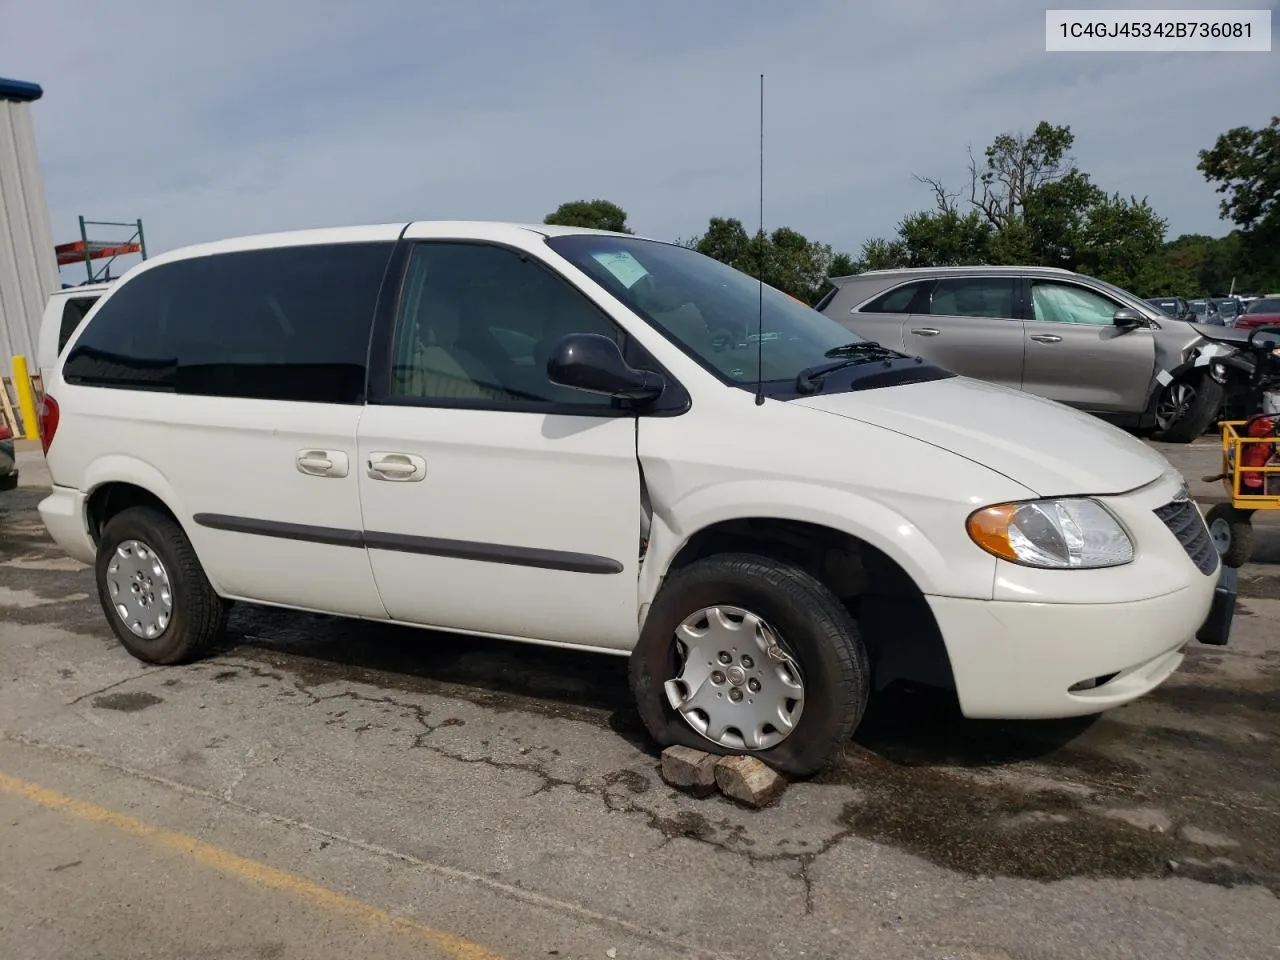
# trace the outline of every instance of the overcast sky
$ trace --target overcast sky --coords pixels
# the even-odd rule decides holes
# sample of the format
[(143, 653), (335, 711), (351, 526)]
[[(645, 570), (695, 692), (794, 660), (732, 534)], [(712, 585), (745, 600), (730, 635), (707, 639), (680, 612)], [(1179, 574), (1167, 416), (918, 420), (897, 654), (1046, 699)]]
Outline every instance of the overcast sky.
[(1262, 126), (1280, 107), (1280, 54), (1052, 54), (1044, 52), (1044, 7), (1021, 0), (873, 3), (850, 0), (462, 0), (220, 0), (202, 3), (155, 0), (0, 0), (0, 75), (38, 82), (46, 94), (33, 108), (55, 238), (75, 239), (77, 214), (105, 220), (143, 218), (152, 251), (207, 239), (280, 229), (426, 218), (539, 220), (563, 200), (601, 197), (623, 205), (636, 232), (665, 239), (690, 237), (716, 214), (757, 222), (758, 74), (766, 74), (765, 220), (856, 253), (866, 237), (890, 234), (902, 215), (932, 202), (911, 173), (935, 175), (960, 185), (970, 142), (978, 153), (1000, 131), (1030, 131), (1040, 119), (1072, 126), (1078, 163), (1105, 189), (1148, 196), (1171, 232), (1224, 233), (1213, 190), (1195, 169), (1196, 153), (1233, 125)]

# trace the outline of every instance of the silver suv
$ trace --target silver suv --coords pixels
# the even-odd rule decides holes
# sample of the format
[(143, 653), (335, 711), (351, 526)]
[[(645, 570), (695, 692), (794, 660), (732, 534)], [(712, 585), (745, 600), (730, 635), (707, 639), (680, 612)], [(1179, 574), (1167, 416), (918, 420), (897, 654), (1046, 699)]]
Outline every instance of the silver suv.
[(923, 358), (961, 375), (1012, 387), (1076, 407), (1124, 426), (1155, 430), (1154, 439), (1190, 443), (1213, 423), (1222, 404), (1227, 368), (1213, 360), (1235, 353), (1234, 346), (1220, 342), (1223, 330), (1175, 319), (1140, 298), (1114, 285), (1063, 269), (1039, 267), (985, 266), (880, 270), (832, 279), (835, 288), (816, 307), (860, 336)]

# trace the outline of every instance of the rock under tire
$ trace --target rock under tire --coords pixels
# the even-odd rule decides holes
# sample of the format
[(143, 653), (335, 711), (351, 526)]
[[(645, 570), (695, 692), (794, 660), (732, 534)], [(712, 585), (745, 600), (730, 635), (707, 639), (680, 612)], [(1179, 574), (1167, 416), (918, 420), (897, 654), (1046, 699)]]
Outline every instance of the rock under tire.
[[(800, 777), (815, 774), (848, 744), (864, 713), (870, 692), (870, 672), (866, 650), (856, 624), (845, 606), (817, 579), (794, 565), (751, 554), (720, 554), (701, 559), (671, 574), (655, 598), (629, 663), (630, 684), (642, 722), (659, 746), (683, 745), (714, 754), (752, 754), (784, 774)], [(674, 630), (698, 609), (719, 604), (742, 607), (760, 616), (773, 626), (798, 663), (805, 685), (804, 708), (792, 733), (775, 746), (760, 751), (730, 749), (701, 735), (668, 703), (663, 684), (674, 676), (678, 656)]]
[[(228, 605), (212, 588), (190, 542), (178, 523), (166, 514), (150, 507), (137, 506), (125, 509), (108, 520), (100, 534), (95, 569), (99, 599), (108, 622), (123, 646), (137, 659), (150, 663), (171, 665), (197, 660), (220, 636), (225, 625)], [(109, 564), (119, 545), (129, 540), (136, 540), (148, 546), (159, 558), (167, 571), (173, 599), (173, 614), (166, 627), (156, 637), (144, 638), (133, 633), (118, 614), (110, 598), (107, 577)]]

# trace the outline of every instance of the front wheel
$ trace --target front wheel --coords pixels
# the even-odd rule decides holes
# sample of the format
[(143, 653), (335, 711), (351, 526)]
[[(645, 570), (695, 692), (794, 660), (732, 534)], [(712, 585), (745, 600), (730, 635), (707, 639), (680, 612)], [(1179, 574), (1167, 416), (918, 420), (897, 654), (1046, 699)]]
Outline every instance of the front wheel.
[(1203, 435), (1213, 422), (1221, 408), (1225, 392), (1224, 387), (1206, 372), (1172, 382), (1163, 387), (1156, 406), (1156, 429), (1151, 438), (1157, 441), (1176, 443), (1189, 443)]
[(1214, 504), (1205, 517), (1211, 538), (1224, 566), (1238, 568), (1248, 561), (1252, 553), (1254, 531), (1251, 522), (1251, 512), (1238, 509), (1229, 504)]
[(750, 554), (721, 554), (699, 560), (671, 575), (655, 599), (630, 662), (630, 682), (641, 719), (661, 747), (678, 744), (717, 754), (752, 754), (781, 772), (798, 777), (814, 774), (848, 743), (866, 707), (869, 694), (869, 668), (865, 647), (848, 609), (820, 582), (797, 566)]

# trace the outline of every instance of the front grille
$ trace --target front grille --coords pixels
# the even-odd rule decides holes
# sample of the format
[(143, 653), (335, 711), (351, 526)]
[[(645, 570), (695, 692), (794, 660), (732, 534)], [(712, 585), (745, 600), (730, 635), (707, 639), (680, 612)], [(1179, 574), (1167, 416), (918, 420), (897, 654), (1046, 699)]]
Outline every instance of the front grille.
[(1204, 521), (1196, 505), (1191, 500), (1177, 500), (1159, 507), (1154, 512), (1166, 525), (1176, 537), (1196, 566), (1205, 575), (1211, 574), (1218, 568), (1219, 558)]

